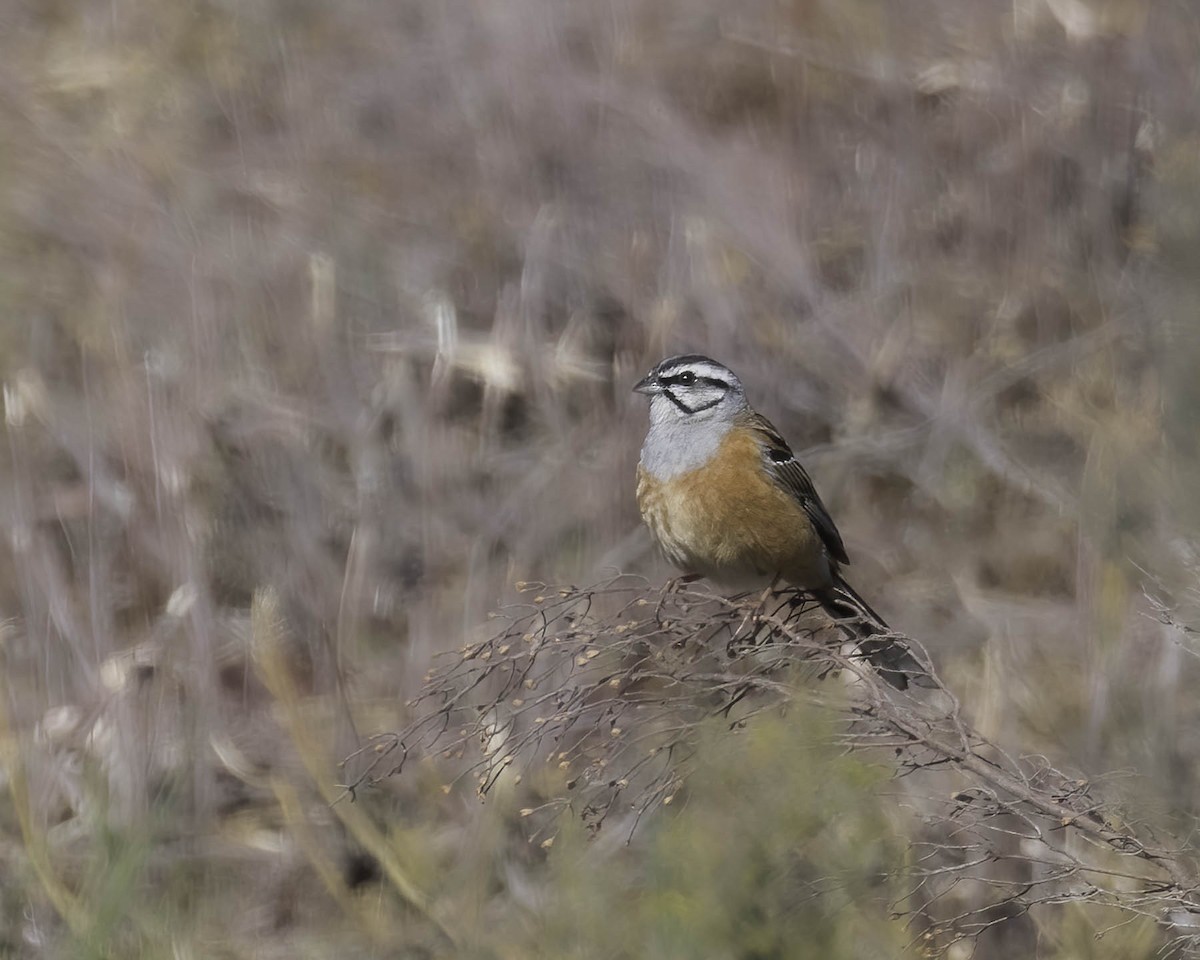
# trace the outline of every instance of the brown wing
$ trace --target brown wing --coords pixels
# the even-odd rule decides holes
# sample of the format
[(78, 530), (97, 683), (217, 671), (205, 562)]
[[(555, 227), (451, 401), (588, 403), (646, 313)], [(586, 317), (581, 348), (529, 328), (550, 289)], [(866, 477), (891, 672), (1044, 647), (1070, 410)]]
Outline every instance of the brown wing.
[(828, 511), (821, 501), (809, 476), (787, 443), (771, 423), (758, 413), (750, 413), (749, 425), (760, 437), (764, 450), (764, 461), (768, 472), (777, 484), (793, 496), (803, 508), (818, 532), (830, 556), (844, 565), (850, 562), (841, 537)]

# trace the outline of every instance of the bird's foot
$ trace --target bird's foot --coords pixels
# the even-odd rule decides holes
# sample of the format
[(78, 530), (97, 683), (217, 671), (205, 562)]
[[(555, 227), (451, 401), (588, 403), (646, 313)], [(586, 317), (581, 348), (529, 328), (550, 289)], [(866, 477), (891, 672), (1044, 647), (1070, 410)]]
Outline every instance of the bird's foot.
[[(764, 619), (776, 615), (778, 608), (768, 614), (767, 610), (769, 602), (776, 593), (781, 578), (777, 575), (767, 587), (758, 594), (757, 601), (746, 612), (734, 634), (734, 640), (729, 643), (728, 651), (733, 655), (748, 647), (756, 646), (761, 642), (758, 637)], [(768, 628), (767, 640), (771, 632)], [(746, 596), (754, 596), (753, 592)]]
[(668, 598), (678, 592), (681, 587), (701, 579), (702, 575), (694, 573), (690, 573), (677, 576), (670, 579), (665, 583), (660, 592), (660, 597), (655, 609), (654, 620), (659, 623), (663, 623), (662, 612)]

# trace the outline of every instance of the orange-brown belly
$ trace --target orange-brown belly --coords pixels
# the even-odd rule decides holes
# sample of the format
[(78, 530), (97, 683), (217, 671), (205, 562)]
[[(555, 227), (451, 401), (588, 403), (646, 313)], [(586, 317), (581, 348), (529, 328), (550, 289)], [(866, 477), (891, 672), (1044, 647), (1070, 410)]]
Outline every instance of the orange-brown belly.
[(642, 515), (653, 536), (669, 560), (684, 571), (698, 573), (724, 584), (749, 585), (779, 576), (798, 587), (819, 588), (831, 583), (831, 563), (819, 536), (801, 505), (758, 468), (762, 454), (753, 438), (731, 432), (721, 444), (712, 460), (701, 468), (663, 480), (652, 477), (639, 465), (637, 496)]

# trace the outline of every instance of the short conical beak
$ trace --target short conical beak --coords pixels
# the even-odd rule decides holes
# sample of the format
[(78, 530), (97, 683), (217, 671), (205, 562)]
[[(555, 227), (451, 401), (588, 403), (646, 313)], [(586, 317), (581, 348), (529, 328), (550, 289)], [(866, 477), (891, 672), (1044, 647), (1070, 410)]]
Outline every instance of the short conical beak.
[(649, 374), (641, 380), (632, 388), (634, 392), (650, 395), (658, 392), (658, 387), (653, 374)]

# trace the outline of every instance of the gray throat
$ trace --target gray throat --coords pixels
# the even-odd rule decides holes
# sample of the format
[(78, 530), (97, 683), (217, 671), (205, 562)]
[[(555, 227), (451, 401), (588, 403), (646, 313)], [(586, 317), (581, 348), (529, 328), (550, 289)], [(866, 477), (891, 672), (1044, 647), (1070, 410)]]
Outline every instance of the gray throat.
[(700, 424), (677, 420), (652, 423), (642, 448), (640, 461), (643, 468), (656, 479), (665, 480), (698, 468), (706, 463), (716, 452), (721, 441), (732, 425), (730, 422), (710, 421)]

